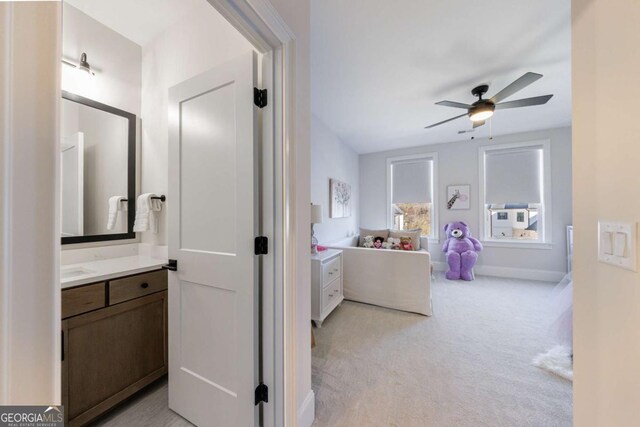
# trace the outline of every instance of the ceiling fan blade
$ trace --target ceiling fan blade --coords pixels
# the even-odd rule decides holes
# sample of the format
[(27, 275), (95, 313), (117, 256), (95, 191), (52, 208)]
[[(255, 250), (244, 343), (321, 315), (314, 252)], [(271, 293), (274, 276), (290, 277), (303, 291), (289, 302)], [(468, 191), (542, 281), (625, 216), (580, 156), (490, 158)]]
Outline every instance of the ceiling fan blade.
[(473, 122), (473, 127), (474, 129), (483, 125), (487, 122), (485, 121), (475, 121), (477, 122)]
[(436, 103), (436, 105), (446, 106), (450, 107), (468, 109), (472, 107), (471, 105), (457, 102), (449, 101), (441, 101)]
[(467, 115), (467, 113), (460, 115), (434, 124), (429, 126), (426, 126), (425, 129), (429, 129), (442, 124), (449, 122)]
[(490, 99), (492, 102), (497, 103), (523, 89), (534, 82), (543, 77), (543, 75), (536, 73), (528, 72), (510, 84), (495, 95)]
[(553, 95), (547, 95), (543, 96), (540, 96), (511, 101), (502, 103), (495, 105), (495, 109), (497, 110), (513, 108), (525, 107), (529, 106), (542, 105), (547, 103), (551, 99)]

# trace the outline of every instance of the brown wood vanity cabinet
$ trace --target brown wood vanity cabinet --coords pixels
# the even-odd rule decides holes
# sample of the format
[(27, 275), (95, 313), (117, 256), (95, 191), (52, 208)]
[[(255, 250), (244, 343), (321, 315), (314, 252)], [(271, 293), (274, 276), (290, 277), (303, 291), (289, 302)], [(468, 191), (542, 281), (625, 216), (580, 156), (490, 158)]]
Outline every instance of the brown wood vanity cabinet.
[(80, 426), (85, 425), (130, 396), (167, 373), (168, 366), (167, 351), (167, 273), (165, 269), (62, 290), (63, 335), (62, 396), (67, 426)]

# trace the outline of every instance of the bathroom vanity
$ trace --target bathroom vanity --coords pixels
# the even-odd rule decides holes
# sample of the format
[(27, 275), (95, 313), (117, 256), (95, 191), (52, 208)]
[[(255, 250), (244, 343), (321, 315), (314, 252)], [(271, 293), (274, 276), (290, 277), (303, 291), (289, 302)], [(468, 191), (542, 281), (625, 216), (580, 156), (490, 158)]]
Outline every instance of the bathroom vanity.
[(62, 398), (68, 427), (85, 425), (135, 393), (167, 373), (167, 271), (160, 268), (163, 260), (141, 257), (124, 258), (86, 263), (81, 266), (67, 266), (62, 268)]

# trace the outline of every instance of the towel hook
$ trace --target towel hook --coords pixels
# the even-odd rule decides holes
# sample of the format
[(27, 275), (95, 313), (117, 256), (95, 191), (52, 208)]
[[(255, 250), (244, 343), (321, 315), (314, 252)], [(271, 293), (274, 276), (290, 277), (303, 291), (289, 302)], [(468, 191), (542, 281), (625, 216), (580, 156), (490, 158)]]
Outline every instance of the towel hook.
[(164, 195), (160, 195), (162, 196), (152, 196), (151, 199), (156, 200), (160, 200), (161, 202), (165, 202), (166, 200), (166, 196)]

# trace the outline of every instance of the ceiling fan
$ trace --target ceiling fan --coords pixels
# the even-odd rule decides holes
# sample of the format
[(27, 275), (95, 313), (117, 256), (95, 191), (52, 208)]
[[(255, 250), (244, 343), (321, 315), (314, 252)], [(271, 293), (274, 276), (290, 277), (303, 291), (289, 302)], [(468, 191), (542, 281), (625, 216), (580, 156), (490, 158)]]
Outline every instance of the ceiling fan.
[(428, 129), (454, 120), (467, 115), (473, 123), (474, 128), (484, 125), (486, 120), (493, 116), (495, 110), (541, 105), (547, 103), (553, 95), (547, 95), (528, 98), (505, 102), (500, 102), (528, 86), (539, 79), (544, 75), (528, 72), (513, 82), (489, 99), (483, 99), (482, 97), (489, 89), (489, 85), (480, 85), (471, 90), (472, 95), (477, 96), (478, 100), (472, 104), (468, 104), (450, 101), (442, 101), (435, 103), (438, 105), (467, 109), (467, 113), (424, 127)]

